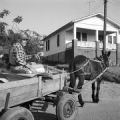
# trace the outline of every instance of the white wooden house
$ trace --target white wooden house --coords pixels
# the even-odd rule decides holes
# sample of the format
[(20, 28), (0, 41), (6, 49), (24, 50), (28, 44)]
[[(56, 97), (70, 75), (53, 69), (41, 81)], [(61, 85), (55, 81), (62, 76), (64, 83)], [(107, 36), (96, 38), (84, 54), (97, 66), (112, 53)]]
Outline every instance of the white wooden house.
[[(47, 60), (53, 62), (66, 63), (71, 61), (73, 57), (74, 57), (79, 54), (83, 54), (90, 58), (94, 58), (95, 56), (99, 56), (103, 47), (102, 40), (103, 42), (103, 30), (104, 20), (104, 16), (100, 14), (95, 14), (97, 15), (93, 15), (79, 19), (71, 21), (47, 36), (48, 37), (44, 38), (44, 55)], [(113, 22), (111, 19), (107, 18), (107, 22), (106, 39), (106, 50), (110, 50), (112, 52), (111, 57), (113, 63), (119, 63), (120, 61), (120, 41), (119, 32), (120, 26)], [(76, 42), (74, 44), (75, 49), (78, 49), (76, 50), (71, 50), (72, 46), (73, 46), (72, 42)]]

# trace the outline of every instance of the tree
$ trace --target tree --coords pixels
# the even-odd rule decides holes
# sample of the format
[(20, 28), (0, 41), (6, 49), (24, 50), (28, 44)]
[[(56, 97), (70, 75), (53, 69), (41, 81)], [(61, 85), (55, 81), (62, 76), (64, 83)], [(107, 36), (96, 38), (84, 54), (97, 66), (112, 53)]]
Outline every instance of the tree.
[[(7, 35), (5, 31), (6, 27), (8, 24), (6, 22), (0, 21), (0, 44), (3, 45), (6, 43), (7, 39)], [(10, 14), (11, 13), (7, 10), (5, 9), (1, 12), (0, 13), (0, 18), (2, 19), (6, 16)]]
[[(16, 38), (18, 38), (19, 34), (18, 32), (17, 34), (15, 30), (15, 33), (12, 26), (12, 29), (7, 30), (7, 34), (6, 31), (6, 26), (9, 25), (5, 22), (2, 21), (4, 21), (3, 18), (11, 13), (7, 10), (5, 8), (4, 10), (0, 12), (0, 19), (1, 17), (0, 26), (0, 44), (3, 46), (7, 45), (8, 46), (15, 42)], [(20, 24), (18, 23), (22, 22), (23, 18), (21, 16), (17, 16), (17, 17), (13, 19), (13, 25), (16, 24)]]
[(0, 22), (0, 34), (4, 35), (3, 34), (5, 33), (5, 29), (8, 24), (4, 22)]
[(23, 18), (20, 16), (19, 16), (15, 18), (14, 17), (13, 22), (20, 24), (18, 23), (22, 22)]
[(23, 31), (27, 36), (28, 38), (28, 43), (26, 47), (26, 50), (27, 54), (35, 54), (42, 51), (43, 47), (43, 44), (41, 40), (42, 39), (42, 35), (39, 34), (35, 31), (33, 31), (28, 29)]
[[(4, 22), (0, 22), (0, 34), (4, 34), (5, 33), (5, 29), (8, 24)], [(7, 10), (5, 9), (1, 12), (0, 13), (0, 18), (2, 18), (2, 19), (6, 16), (10, 14), (11, 13)]]
[(0, 13), (0, 18), (4, 18), (5, 14), (6, 16), (10, 14), (11, 13), (7, 10), (5, 9), (1, 12)]

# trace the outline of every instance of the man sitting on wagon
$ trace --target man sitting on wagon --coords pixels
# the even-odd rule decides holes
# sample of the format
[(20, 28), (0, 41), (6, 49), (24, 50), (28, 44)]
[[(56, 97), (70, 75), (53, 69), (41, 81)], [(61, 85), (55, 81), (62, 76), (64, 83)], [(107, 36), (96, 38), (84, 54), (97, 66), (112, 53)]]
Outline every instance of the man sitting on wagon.
[(26, 46), (28, 39), (25, 33), (21, 33), (20, 38), (16, 41), (18, 42), (14, 43), (10, 50), (9, 57), (10, 68), (12, 72), (19, 73), (21, 73), (30, 74), (34, 72), (34, 69), (30, 66), (32, 65), (28, 64), (28, 60), (33, 59), (39, 59), (39, 56), (37, 54), (33, 55), (27, 55), (24, 48)]

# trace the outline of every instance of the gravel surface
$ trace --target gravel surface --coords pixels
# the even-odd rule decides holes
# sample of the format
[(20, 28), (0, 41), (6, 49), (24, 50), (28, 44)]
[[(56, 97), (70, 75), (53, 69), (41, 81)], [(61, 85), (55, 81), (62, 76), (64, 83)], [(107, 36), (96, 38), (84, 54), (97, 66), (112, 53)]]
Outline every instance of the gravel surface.
[[(91, 85), (86, 86), (82, 92), (83, 98), (85, 102), (85, 106), (83, 108), (81, 107), (80, 106), (78, 102), (77, 103), (78, 113), (75, 119), (76, 120), (120, 120), (120, 84), (111, 83), (107, 82), (102, 82), (101, 86), (100, 95), (100, 102), (98, 104), (94, 103), (92, 103), (91, 94)], [(56, 108), (49, 104), (45, 112), (34, 112), (35, 120), (57, 120), (56, 115), (56, 111), (55, 113)]]

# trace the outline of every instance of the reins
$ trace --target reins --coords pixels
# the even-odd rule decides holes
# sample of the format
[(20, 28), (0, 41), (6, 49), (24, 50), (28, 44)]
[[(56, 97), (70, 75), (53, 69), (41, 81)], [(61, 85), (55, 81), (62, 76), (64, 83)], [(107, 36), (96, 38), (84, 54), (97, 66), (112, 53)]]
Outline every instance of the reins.
[(83, 85), (85, 85), (93, 83), (105, 73), (109, 68), (110, 67), (106, 67), (98, 76), (89, 82), (88, 82)]
[[(77, 72), (83, 68), (88, 64), (90, 60), (93, 61), (101, 63), (104, 63), (98, 60), (88, 59), (88, 61), (84, 64), (82, 65), (84, 66), (82, 66), (78, 69), (74, 71), (67, 73), (67, 75), (69, 75)], [(96, 80), (96, 79), (100, 78), (103, 74), (103, 73), (107, 71), (109, 67), (106, 67), (96, 78), (91, 81), (91, 83), (95, 82)]]
[(69, 75), (74, 73), (80, 70), (86, 66), (89, 62), (89, 60), (84, 64), (82, 65), (84, 66), (82, 66), (78, 69), (74, 71), (67, 73)]
[(90, 60), (93, 61), (101, 63), (104, 63), (102, 61), (90, 59), (91, 60), (87, 59), (89, 60), (82, 66), (78, 69), (74, 71), (67, 73), (69, 75), (77, 72), (83, 68), (88, 64)]

